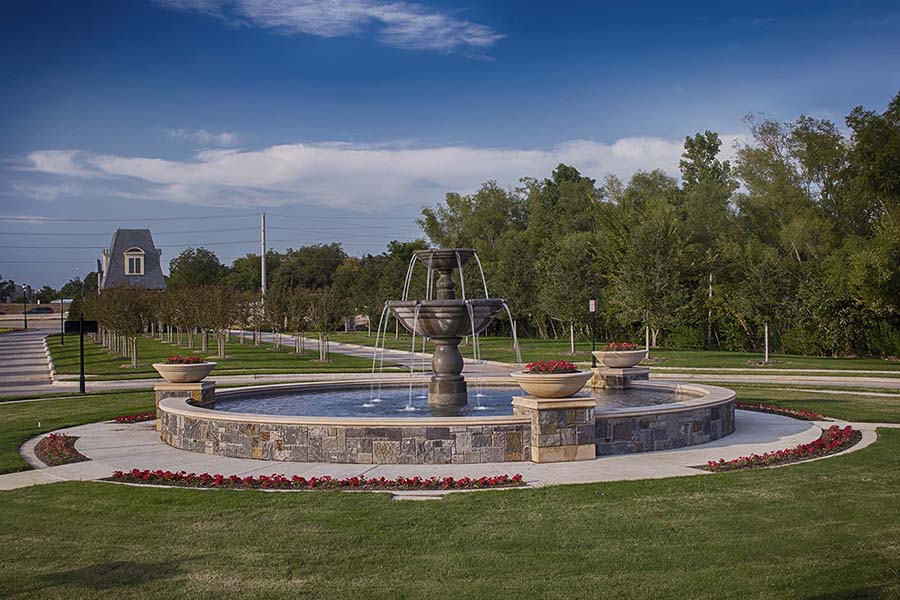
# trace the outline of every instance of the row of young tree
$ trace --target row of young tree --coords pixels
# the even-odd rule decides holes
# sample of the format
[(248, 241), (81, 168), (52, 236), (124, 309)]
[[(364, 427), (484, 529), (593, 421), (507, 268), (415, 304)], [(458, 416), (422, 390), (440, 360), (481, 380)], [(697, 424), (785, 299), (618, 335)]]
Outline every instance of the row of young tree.
[[(308, 331), (318, 335), (319, 360), (328, 361), (328, 336), (346, 310), (337, 303), (337, 296), (329, 289), (296, 288), (288, 290), (279, 288), (264, 299), (257, 293), (239, 291), (220, 284), (204, 286), (183, 286), (160, 291), (125, 285), (104, 289), (102, 293), (90, 293), (78, 298), (69, 315), (70, 319), (78, 318), (83, 304), (85, 318), (98, 321), (97, 341), (115, 353), (130, 357), (132, 366), (139, 365), (139, 339), (147, 333), (161, 340), (205, 353), (210, 352), (210, 336), (216, 341), (216, 358), (225, 358), (226, 343), (236, 327), (241, 345), (246, 341), (245, 331), (252, 332), (252, 344), (259, 346), (262, 342), (262, 331), (294, 335), (294, 351), (304, 353), (304, 337)], [(274, 347), (282, 347), (281, 335), (274, 335), (271, 342)], [(199, 335), (200, 348), (194, 348)]]

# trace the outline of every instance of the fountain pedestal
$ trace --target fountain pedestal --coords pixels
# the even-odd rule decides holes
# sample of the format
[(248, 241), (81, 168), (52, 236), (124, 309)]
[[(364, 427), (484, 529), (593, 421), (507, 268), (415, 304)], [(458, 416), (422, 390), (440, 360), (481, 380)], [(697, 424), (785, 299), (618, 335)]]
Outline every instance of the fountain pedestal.
[(461, 338), (434, 338), (435, 349), (432, 359), (432, 369), (434, 373), (430, 381), (428, 399), (429, 404), (435, 406), (450, 407), (463, 406), (467, 405), (467, 384), (461, 373), (464, 366), (464, 360), (458, 348)]
[(644, 381), (649, 380), (650, 369), (646, 367), (612, 368), (604, 367), (597, 367), (592, 369), (594, 374), (590, 381), (591, 387), (600, 389), (604, 388), (622, 390), (629, 388), (632, 381)]
[(596, 445), (594, 429), (594, 414), (597, 403), (594, 398), (575, 397), (550, 399), (531, 396), (516, 396), (512, 400), (514, 415), (528, 417), (531, 422), (530, 454), (532, 462), (539, 463), (591, 460), (596, 459)]

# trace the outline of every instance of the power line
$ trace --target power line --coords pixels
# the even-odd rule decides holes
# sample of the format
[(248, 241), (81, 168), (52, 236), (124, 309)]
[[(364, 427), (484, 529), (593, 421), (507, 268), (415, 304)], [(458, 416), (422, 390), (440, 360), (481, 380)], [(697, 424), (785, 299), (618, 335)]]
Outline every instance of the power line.
[(200, 216), (158, 217), (92, 218), (47, 217), (29, 216), (0, 216), (0, 221), (37, 222), (111, 222), (158, 221), (171, 221), (194, 220), (241, 218), (259, 215), (256, 213), (229, 214), (219, 214)]
[[(31, 236), (52, 236), (56, 237), (63, 236), (110, 236), (110, 231), (100, 232), (22, 232), (0, 231), (0, 235)], [(200, 230), (178, 231), (153, 231), (151, 235), (171, 235), (186, 234), (209, 233), (232, 232), (242, 231), (245, 232), (253, 231), (253, 228), (243, 227), (239, 228), (224, 228)]]

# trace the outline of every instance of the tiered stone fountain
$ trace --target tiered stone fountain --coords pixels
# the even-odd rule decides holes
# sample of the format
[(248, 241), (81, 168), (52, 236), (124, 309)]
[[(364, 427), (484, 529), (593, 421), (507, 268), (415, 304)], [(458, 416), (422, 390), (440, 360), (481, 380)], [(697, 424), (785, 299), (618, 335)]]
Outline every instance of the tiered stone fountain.
[(388, 301), (388, 307), (405, 328), (415, 335), (429, 337), (435, 346), (432, 361), (433, 374), (429, 384), (428, 403), (434, 407), (466, 406), (468, 397), (466, 380), (462, 375), (464, 361), (458, 347), (464, 336), (476, 336), (487, 328), (503, 305), (503, 300), (486, 298), (467, 299), (457, 298), (453, 272), (458, 270), (462, 279), (464, 266), (476, 255), (473, 249), (437, 249), (416, 251), (416, 260), (429, 269), (437, 272), (436, 299)]

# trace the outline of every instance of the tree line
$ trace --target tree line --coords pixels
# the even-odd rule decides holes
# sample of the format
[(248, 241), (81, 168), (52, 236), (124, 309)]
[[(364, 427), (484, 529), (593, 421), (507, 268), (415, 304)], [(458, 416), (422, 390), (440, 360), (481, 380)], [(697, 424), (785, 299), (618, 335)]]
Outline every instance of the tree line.
[[(267, 253), (268, 296), (260, 302), (260, 257), (251, 253), (226, 266), (206, 248), (188, 249), (171, 261), (165, 296), (179, 297), (180, 290), (207, 290), (187, 296), (236, 295), (238, 306), (257, 306), (251, 327), (296, 333), (308, 328), (324, 336), (349, 316), (366, 315), (371, 327), (378, 323), (385, 300), (399, 298), (412, 252), (430, 246), (475, 248), (483, 264), (491, 296), (506, 298), (519, 335), (577, 338), (589, 335), (588, 300), (597, 299), (598, 338), (638, 341), (646, 333), (652, 346), (760, 351), (766, 327), (774, 349), (808, 355), (900, 355), (900, 93), (883, 113), (856, 107), (840, 127), (829, 120), (803, 116), (789, 123), (751, 115), (747, 120), (750, 136), (737, 146), (734, 161), (722, 160), (721, 139), (710, 130), (685, 138), (678, 179), (658, 170), (636, 172), (627, 182), (611, 174), (594, 179), (562, 163), (546, 179), (524, 177), (516, 187), (505, 188), (490, 180), (470, 195), (448, 193), (440, 205), (423, 209), (419, 222), (425, 239), (391, 242), (384, 253), (349, 257), (337, 242)], [(481, 276), (474, 266), (465, 271), (465, 289), (480, 296)], [(424, 267), (416, 270), (410, 297), (422, 297), (426, 288)], [(215, 325), (177, 320), (174, 312), (163, 322), (219, 332)], [(502, 316), (490, 332), (507, 334), (512, 325)], [(317, 309), (298, 309), (298, 298), (317, 298)], [(232, 314), (233, 323), (251, 322)]]

